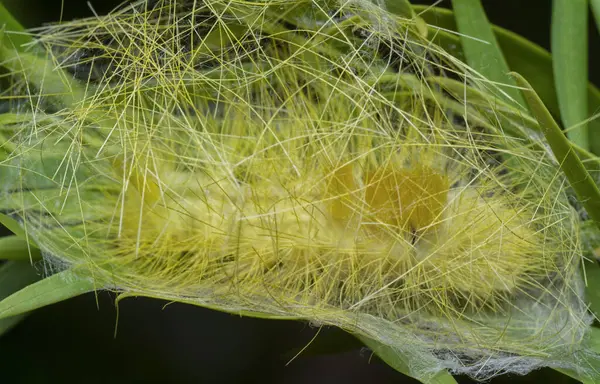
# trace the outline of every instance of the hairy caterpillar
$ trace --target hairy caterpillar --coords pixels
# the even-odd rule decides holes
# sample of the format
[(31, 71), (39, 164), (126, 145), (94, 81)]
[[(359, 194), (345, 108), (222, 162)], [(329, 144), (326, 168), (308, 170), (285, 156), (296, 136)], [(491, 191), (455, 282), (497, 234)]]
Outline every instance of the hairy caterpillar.
[(35, 75), (40, 59), (33, 55), (8, 58), (6, 66), (20, 70), (8, 96), (24, 100), (2, 119), (2, 173), (8, 182), (2, 193), (0, 210), (20, 219), (48, 256), (112, 290), (189, 302), (222, 310), (285, 318), (292, 317), (338, 326), (379, 341), (415, 358), (414, 372), (434, 372), (441, 367), (483, 378), (502, 371), (523, 372), (542, 365), (579, 367), (577, 351), (590, 321), (581, 298), (577, 215), (569, 205), (557, 164), (535, 137), (515, 134), (536, 123), (517, 108), (493, 97), (499, 90), (422, 36), (412, 22), (369, 2), (274, 1), (258, 2), (210, 0), (181, 2), (164, 0), (136, 3), (107, 16), (48, 27), (38, 37), (54, 70)]

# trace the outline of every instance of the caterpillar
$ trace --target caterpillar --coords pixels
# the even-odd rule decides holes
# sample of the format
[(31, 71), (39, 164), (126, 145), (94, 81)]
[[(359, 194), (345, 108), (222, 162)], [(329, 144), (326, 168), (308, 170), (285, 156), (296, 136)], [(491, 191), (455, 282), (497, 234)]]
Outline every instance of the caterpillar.
[(529, 129), (537, 123), (515, 104), (497, 98), (503, 87), (491, 83), (431, 42), (414, 21), (371, 1), (268, 0), (255, 2), (214, 0), (194, 1), (158, 0), (125, 5), (109, 15), (46, 27), (38, 33), (38, 51), (16, 54), (5, 49), (5, 66), (12, 69), (12, 82), (4, 96), (13, 106), (1, 119), (1, 171), (5, 184), (0, 195), (0, 210), (18, 219), (43, 250), (47, 261), (70, 269), (118, 292), (187, 302), (229, 312), (276, 318), (296, 318), (341, 328), (376, 340), (412, 358), (411, 371), (426, 375), (445, 368), (484, 379), (505, 371), (523, 373), (541, 366), (580, 367), (579, 349), (591, 321), (583, 301), (577, 214), (569, 204), (564, 179), (553, 156)]

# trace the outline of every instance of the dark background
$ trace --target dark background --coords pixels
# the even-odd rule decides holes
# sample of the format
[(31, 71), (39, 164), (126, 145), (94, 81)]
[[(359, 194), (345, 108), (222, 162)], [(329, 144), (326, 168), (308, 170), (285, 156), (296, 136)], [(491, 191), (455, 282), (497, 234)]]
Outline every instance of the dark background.
[[(86, 295), (36, 311), (0, 340), (0, 383), (315, 383), (416, 383), (377, 360), (352, 337), (337, 329), (325, 328), (321, 330), (301, 322), (271, 321), (241, 317), (190, 306), (146, 299), (127, 299), (119, 304), (118, 328), (114, 295), (105, 292)], [(551, 0), (483, 0), (484, 6), (492, 22), (518, 33), (548, 49), (550, 32)], [(65, 0), (62, 8), (60, 0), (4, 0), (5, 5), (29, 28), (61, 19), (67, 20), (93, 14), (85, 0)], [(492, 383), (576, 382), (549, 370), (541, 370), (524, 377), (498, 377)], [(590, 19), (590, 73), (592, 82), (600, 84), (600, 62), (600, 41), (594, 22)], [(96, 0), (91, 2), (96, 13), (104, 14), (120, 2), (113, 0)], [(316, 339), (299, 357), (288, 363), (298, 351), (309, 343), (318, 331)], [(429, 4), (434, 2), (421, 0), (412, 3)], [(467, 378), (459, 378), (460, 383), (469, 383)], [(449, 1), (444, 1), (439, 5), (449, 7)]]

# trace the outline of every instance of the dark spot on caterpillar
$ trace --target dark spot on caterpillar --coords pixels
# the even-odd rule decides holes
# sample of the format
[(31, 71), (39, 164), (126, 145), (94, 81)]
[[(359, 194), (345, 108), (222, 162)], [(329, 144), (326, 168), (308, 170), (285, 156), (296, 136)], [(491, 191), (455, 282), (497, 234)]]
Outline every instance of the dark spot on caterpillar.
[(416, 229), (411, 227), (410, 230), (410, 239), (411, 245), (415, 245), (420, 236), (417, 231)]
[(220, 260), (220, 261), (222, 264), (226, 264), (231, 263), (235, 261), (235, 256), (231, 254), (230, 254), (223, 256)]
[(182, 251), (177, 253), (176, 258), (181, 259), (189, 259), (193, 257), (194, 257), (194, 252), (189, 251), (185, 250), (187, 251)]

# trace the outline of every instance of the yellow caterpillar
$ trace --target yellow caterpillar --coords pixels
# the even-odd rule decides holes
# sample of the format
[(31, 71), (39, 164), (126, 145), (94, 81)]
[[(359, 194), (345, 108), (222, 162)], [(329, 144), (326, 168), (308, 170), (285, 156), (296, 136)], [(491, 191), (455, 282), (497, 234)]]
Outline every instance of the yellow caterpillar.
[(129, 293), (189, 302), (227, 311), (282, 318), (291, 317), (337, 326), (371, 338), (416, 358), (411, 368), (415, 372), (434, 372), (442, 367), (484, 378), (501, 371), (522, 372), (544, 365), (578, 367), (577, 351), (589, 322), (581, 296), (577, 217), (567, 201), (564, 181), (553, 158), (527, 128), (536, 121), (493, 96), (500, 90), (431, 43), (413, 22), (370, 2), (272, 1), (257, 2), (212, 0), (183, 2), (163, 0), (137, 3), (107, 16), (49, 27), (40, 34), (40, 41), (58, 72), (43, 73), (50, 81), (37, 81), (28, 55), (13, 59), (13, 67), (21, 66), (22, 81), (16, 83), (10, 97), (25, 95), (25, 102), (3, 126), (4, 170), (11, 182), (0, 198), (2, 210), (20, 218), (51, 260), (57, 260), (110, 288)]

